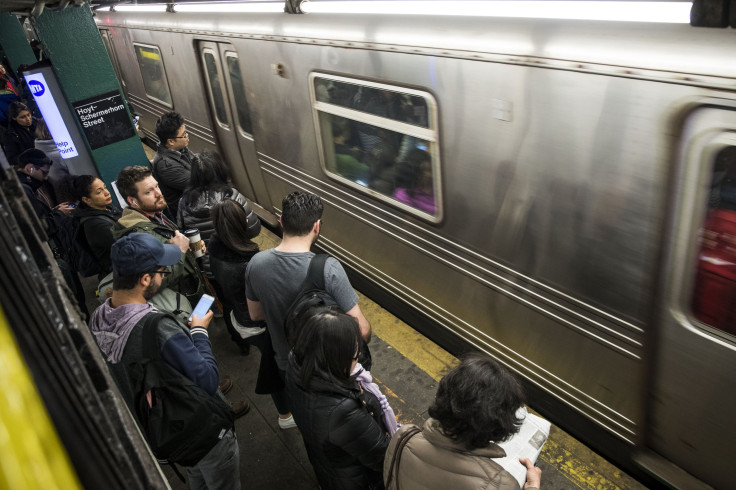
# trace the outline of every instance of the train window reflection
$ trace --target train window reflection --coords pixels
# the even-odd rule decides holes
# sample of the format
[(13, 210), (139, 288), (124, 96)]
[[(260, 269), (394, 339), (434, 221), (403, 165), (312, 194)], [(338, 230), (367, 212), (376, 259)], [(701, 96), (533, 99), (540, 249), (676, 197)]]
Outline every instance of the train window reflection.
[(207, 83), (210, 91), (210, 95), (215, 109), (215, 114), (217, 119), (220, 124), (227, 126), (227, 118), (224, 98), (222, 88), (220, 75), (216, 60), (213, 52), (206, 50), (203, 54), (207, 78)]
[(134, 44), (135, 50), (141, 73), (144, 85), (144, 90), (149, 97), (157, 100), (172, 108), (172, 100), (160, 52), (157, 47), (144, 45)]
[(227, 53), (227, 59), (228, 71), (235, 101), (237, 107), (238, 123), (240, 129), (246, 133), (252, 134), (252, 126), (250, 118), (250, 114), (242, 79), (238, 57), (233, 53)]
[(339, 81), (333, 79), (315, 78), (315, 89), (317, 100), (411, 124), (426, 128), (430, 126), (426, 99), (422, 97), (400, 92)]
[(736, 335), (736, 146), (729, 146), (724, 148), (717, 154), (714, 165), (709, 196), (708, 210), (702, 232), (694, 288), (692, 305), (694, 316), (699, 320), (713, 327)]
[[(414, 214), (436, 221), (440, 220), (440, 186), (435, 104), (431, 96), (414, 90), (390, 87), (383, 84), (360, 85), (358, 81), (346, 82), (343, 78), (324, 75), (313, 75), (313, 96), (325, 170), (352, 185)], [(355, 105), (366, 97), (370, 98), (370, 103)]]

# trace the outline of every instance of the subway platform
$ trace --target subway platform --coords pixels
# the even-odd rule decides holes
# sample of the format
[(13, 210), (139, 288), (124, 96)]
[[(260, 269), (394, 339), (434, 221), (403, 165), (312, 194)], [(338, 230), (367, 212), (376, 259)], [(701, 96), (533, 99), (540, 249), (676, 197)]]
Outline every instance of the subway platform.
[[(254, 347), (246, 357), (230, 339), (222, 319), (216, 317), (208, 330), (221, 374), (233, 379), (233, 387), (227, 396), (231, 401), (248, 400), (251, 404), (251, 410), (235, 422), (240, 451), (241, 482), (244, 489), (319, 489), (318, 485), (309, 461), (298, 429), (280, 430), (277, 421), (277, 412), (269, 396), (254, 394), (260, 352)], [(373, 358), (372, 375), (388, 398), (400, 423), (412, 423), (421, 425), (428, 416), (427, 411), (442, 376), (457, 363), (457, 359), (366, 297), (361, 294), (359, 305), (372, 326), (374, 334), (370, 345)], [(554, 425), (537, 463), (542, 470), (542, 487), (546, 489), (642, 489), (646, 487), (612, 465)], [(255, 240), (262, 250), (277, 246), (279, 238), (264, 228)], [(188, 485), (180, 481), (168, 466), (163, 468), (173, 490), (187, 489)], [(90, 310), (98, 305), (91, 300), (88, 305)]]

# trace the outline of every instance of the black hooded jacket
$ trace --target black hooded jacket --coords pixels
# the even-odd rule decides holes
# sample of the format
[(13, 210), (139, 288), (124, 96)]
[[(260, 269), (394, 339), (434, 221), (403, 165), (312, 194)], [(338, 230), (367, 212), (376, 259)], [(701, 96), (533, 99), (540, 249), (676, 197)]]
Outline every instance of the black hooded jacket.
[(110, 253), (112, 245), (115, 241), (112, 233), (112, 226), (117, 222), (121, 215), (121, 211), (115, 207), (109, 206), (103, 210), (99, 210), (88, 206), (81, 201), (72, 213), (72, 217), (79, 220), (80, 231), (85, 238), (90, 250), (100, 265), (102, 277), (112, 271)]

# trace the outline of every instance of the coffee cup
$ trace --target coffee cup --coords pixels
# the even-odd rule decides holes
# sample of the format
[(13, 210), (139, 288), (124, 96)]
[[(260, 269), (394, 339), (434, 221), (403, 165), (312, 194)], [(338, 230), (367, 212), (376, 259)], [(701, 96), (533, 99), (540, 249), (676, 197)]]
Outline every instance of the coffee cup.
[(199, 230), (195, 228), (184, 230), (184, 235), (188, 237), (190, 243), (189, 247), (192, 252), (196, 258), (202, 257), (204, 253), (203, 250), (204, 243), (201, 238)]

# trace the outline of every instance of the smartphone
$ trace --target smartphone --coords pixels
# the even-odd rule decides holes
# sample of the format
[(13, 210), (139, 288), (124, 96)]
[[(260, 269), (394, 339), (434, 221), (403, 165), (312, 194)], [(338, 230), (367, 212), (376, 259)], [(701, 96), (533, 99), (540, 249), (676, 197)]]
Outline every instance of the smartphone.
[(189, 318), (190, 322), (195, 314), (200, 318), (206, 315), (212, 304), (215, 298), (212, 296), (207, 294), (203, 294)]

